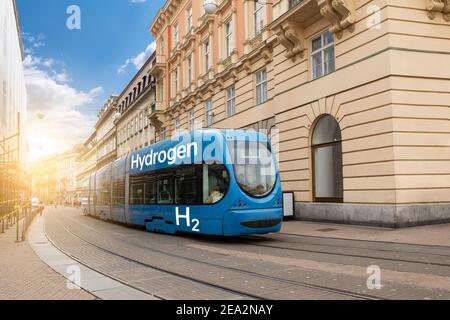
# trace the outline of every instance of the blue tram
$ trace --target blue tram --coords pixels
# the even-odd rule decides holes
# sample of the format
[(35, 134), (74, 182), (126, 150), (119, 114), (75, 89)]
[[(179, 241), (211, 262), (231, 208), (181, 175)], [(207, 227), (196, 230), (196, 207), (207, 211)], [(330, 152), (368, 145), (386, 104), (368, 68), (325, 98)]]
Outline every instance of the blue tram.
[(282, 221), (282, 193), (277, 165), (267, 136), (254, 131), (236, 130), (196, 130), (158, 143), (129, 154), (102, 168), (90, 177), (88, 209), (89, 215), (125, 224), (143, 226), (149, 231), (174, 234), (178, 231), (230, 236), (279, 232)]

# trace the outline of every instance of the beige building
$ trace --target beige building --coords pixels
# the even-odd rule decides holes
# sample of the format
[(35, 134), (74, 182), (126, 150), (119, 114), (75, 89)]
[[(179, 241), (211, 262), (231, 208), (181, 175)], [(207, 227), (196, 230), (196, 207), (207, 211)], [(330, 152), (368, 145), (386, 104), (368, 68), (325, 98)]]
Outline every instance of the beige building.
[(78, 157), (82, 149), (82, 145), (77, 145), (71, 150), (58, 154), (48, 156), (30, 165), (30, 170), (32, 195), (38, 198), (45, 203), (74, 204), (77, 198), (77, 179)]
[(117, 130), (117, 156), (121, 157), (132, 151), (137, 150), (158, 141), (160, 133), (164, 135), (157, 123), (150, 121), (149, 117), (151, 113), (156, 113), (159, 107), (156, 105), (155, 96), (155, 84), (154, 79), (149, 72), (153, 69), (156, 62), (155, 55), (151, 55), (120, 95), (118, 99), (117, 108), (118, 113), (115, 122)]
[(98, 116), (98, 120), (95, 126), (96, 132), (96, 156), (97, 168), (100, 168), (105, 165), (115, 160), (117, 156), (116, 131), (116, 127), (114, 123), (116, 117), (117, 107), (117, 96), (111, 95), (107, 101), (99, 112)]
[(58, 156), (56, 155), (52, 155), (45, 157), (36, 162), (31, 164), (29, 168), (31, 183), (32, 197), (37, 197), (41, 201), (46, 204), (55, 203), (57, 199), (56, 186), (57, 182), (56, 173), (56, 167)]
[(97, 159), (96, 136), (96, 132), (94, 132), (84, 143), (82, 148), (77, 158), (77, 175), (76, 180), (77, 200), (80, 201), (82, 197), (87, 197), (89, 188), (89, 179), (91, 174), (96, 171), (97, 167)]
[(425, 223), (448, 221), (450, 217), (450, 23), (448, 1), (434, 0), (309, 0), (261, 2), (233, 0), (206, 1), (217, 5), (214, 14), (206, 14), (200, 0), (168, 0), (155, 17), (150, 29), (157, 42), (156, 63), (150, 72), (156, 79), (157, 112), (150, 117), (158, 120), (170, 136), (179, 130), (200, 127), (278, 129), (279, 164), (283, 190), (294, 194), (296, 217), (300, 219), (392, 226), (406, 226)]

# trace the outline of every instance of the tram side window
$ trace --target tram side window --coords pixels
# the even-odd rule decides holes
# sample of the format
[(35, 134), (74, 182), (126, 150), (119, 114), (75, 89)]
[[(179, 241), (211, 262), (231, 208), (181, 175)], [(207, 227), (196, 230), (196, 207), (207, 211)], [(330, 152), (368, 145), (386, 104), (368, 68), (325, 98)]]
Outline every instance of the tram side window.
[(220, 201), (225, 195), (229, 187), (230, 179), (227, 171), (224, 165), (218, 164), (205, 164), (201, 165), (191, 165), (179, 167), (174, 169), (131, 178), (130, 193), (130, 205), (150, 205), (154, 204), (167, 205), (175, 204), (180, 205), (191, 205), (214, 204)]
[(144, 184), (140, 183), (138, 184), (133, 184), (131, 185), (130, 196), (131, 194), (130, 200), (130, 204), (135, 205), (140, 205), (144, 203), (143, 198), (144, 200)]
[(158, 181), (158, 196), (157, 201), (158, 199), (158, 204), (172, 204), (173, 202), (173, 182), (171, 178), (170, 177), (166, 177), (161, 179)]
[(157, 202), (157, 182), (155, 181), (150, 181), (145, 183), (145, 200), (144, 200), (146, 205), (151, 204), (156, 204)]
[(226, 169), (223, 165), (215, 164), (209, 165), (203, 164), (203, 203), (208, 204), (213, 204), (218, 202), (224, 197), (229, 185), (229, 178), (228, 173)]
[(175, 194), (176, 198), (175, 200), (176, 204), (187, 205), (194, 205), (201, 204), (201, 184), (202, 180), (199, 174), (201, 171), (195, 166), (185, 166), (177, 169), (175, 179)]
[(124, 181), (118, 180), (113, 182), (113, 196), (112, 194), (113, 205), (124, 205), (125, 203), (125, 185)]

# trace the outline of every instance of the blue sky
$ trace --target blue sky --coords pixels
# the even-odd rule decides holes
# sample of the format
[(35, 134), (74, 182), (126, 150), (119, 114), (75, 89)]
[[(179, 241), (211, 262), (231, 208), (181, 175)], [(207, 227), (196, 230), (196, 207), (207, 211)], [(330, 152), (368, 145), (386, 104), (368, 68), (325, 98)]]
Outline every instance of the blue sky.
[[(97, 112), (109, 95), (120, 93), (153, 49), (153, 40), (148, 30), (151, 23), (159, 8), (164, 4), (164, 0), (17, 0), (25, 51), (25, 75), (27, 84), (29, 103), (29, 139), (31, 159), (59, 151), (83, 140), (92, 132)], [(69, 30), (66, 25), (69, 15), (65, 12), (70, 5), (77, 5), (81, 12), (81, 30)], [(42, 131), (41, 137), (35, 136)]]

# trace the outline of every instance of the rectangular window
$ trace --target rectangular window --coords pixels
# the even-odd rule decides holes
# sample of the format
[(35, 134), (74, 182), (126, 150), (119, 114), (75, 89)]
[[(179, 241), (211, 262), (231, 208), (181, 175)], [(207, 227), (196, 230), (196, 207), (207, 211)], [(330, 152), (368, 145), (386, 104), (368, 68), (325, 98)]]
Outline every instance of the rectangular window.
[(164, 128), (163, 127), (160, 131), (160, 141), (162, 141), (166, 139), (166, 129)]
[(178, 134), (179, 134), (181, 127), (180, 119), (179, 117), (175, 119), (175, 133)]
[(312, 78), (316, 79), (335, 71), (335, 61), (334, 40), (333, 33), (328, 31), (313, 39), (311, 43), (312, 51), (311, 55), (312, 57)]
[(259, 70), (256, 74), (256, 104), (258, 105), (263, 103), (267, 101), (267, 74), (266, 69), (261, 69), (263, 70)]
[(193, 21), (192, 14), (192, 6), (191, 6), (186, 10), (187, 20), (187, 33), (189, 33), (192, 29), (193, 26), (192, 21)]
[(173, 82), (173, 87), (172, 98), (175, 98), (178, 92), (178, 68), (174, 69), (174, 70), (172, 74)]
[(145, 184), (145, 200), (144, 200), (146, 205), (152, 204), (156, 204), (157, 202), (157, 185), (156, 181), (147, 181)]
[(226, 102), (227, 108), (227, 114), (229, 118), (235, 114), (235, 88), (236, 87), (232, 86), (227, 89), (227, 104)]
[(209, 71), (210, 67), (210, 43), (209, 39), (204, 42), (204, 56), (205, 62), (204, 64), (205, 68), (204, 72), (205, 74)]
[(189, 113), (189, 129), (191, 130), (195, 130), (195, 111), (193, 110), (192, 109)]
[(159, 101), (163, 101), (164, 99), (164, 78), (161, 78), (159, 82)]
[(178, 45), (179, 39), (179, 29), (178, 24), (175, 24), (173, 28), (173, 45), (174, 43), (173, 48), (174, 48)]
[(202, 203), (201, 194), (202, 180), (201, 171), (197, 169), (197, 166), (193, 165), (182, 167), (176, 170), (175, 183), (175, 203), (183, 205), (197, 205)]
[(231, 55), (234, 48), (233, 47), (233, 34), (232, 21), (230, 21), (225, 25), (226, 35), (226, 56), (228, 57)]
[(135, 117), (134, 130), (134, 134), (137, 134), (139, 130), (138, 126), (139, 124), (138, 125), (139, 121), (138, 116)]
[(264, 26), (264, 15), (263, 17), (264, 11), (264, 4), (259, 0), (258, 0), (254, 2), (254, 11), (255, 31), (255, 36), (259, 35), (261, 33)]
[(213, 108), (212, 101), (213, 100), (209, 99), (205, 102), (205, 113), (206, 123), (206, 127), (210, 127), (212, 125), (213, 121)]
[(131, 191), (130, 204), (133, 205), (140, 205), (144, 204), (144, 184), (142, 183), (134, 183), (132, 184), (131, 185)]
[(144, 127), (146, 128), (148, 125), (149, 120), (148, 118), (149, 112), (149, 108), (146, 108), (144, 112)]
[(139, 116), (139, 130), (142, 130), (143, 128), (143, 112), (141, 112)]
[(161, 37), (160, 44), (160, 54), (163, 55), (164, 55), (164, 50), (165, 44), (164, 39), (165, 38)]
[(161, 141), (165, 140), (167, 135), (166, 133), (166, 129), (164, 128), (162, 128), (159, 133), (160, 137), (159, 136), (160, 140)]
[(160, 178), (160, 180), (158, 180), (157, 189), (158, 194), (157, 195), (157, 203), (160, 204), (172, 204), (174, 199), (173, 194), (173, 179), (170, 177), (163, 177), (165, 178)]
[(192, 53), (187, 57), (186, 62), (186, 72), (187, 80), (186, 87), (190, 87), (192, 80)]

